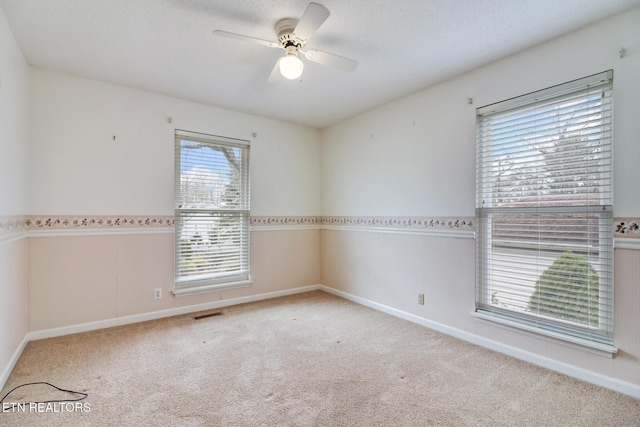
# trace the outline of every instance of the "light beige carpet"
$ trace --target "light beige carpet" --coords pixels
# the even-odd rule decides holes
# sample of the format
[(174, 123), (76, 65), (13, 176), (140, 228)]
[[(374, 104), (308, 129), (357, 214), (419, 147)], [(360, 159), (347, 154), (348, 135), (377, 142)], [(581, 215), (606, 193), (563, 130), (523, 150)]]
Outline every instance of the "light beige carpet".
[[(223, 314), (198, 320), (186, 315), (126, 326), (32, 342), (28, 344), (0, 396), (23, 383), (45, 381), (64, 389), (88, 393), (83, 411), (67, 412), (0, 412), (0, 425), (28, 426), (450, 426), (640, 426), (640, 400), (570, 378), (467, 343), (319, 291), (222, 309)], [(78, 398), (45, 385), (34, 385), (14, 390), (4, 403)]]

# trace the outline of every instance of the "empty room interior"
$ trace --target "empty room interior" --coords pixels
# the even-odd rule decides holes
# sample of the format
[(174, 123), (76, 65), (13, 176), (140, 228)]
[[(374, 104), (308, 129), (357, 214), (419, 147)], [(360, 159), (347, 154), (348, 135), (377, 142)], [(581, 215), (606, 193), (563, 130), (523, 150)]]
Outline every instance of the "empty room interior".
[[(156, 414), (155, 425), (509, 425), (511, 420), (552, 426), (559, 412), (590, 425), (639, 425), (640, 415), (640, 0), (348, 1), (118, 0), (114, 1), (0, 0), (0, 399), (0, 425), (39, 425), (48, 417), (65, 425), (102, 425), (104, 419), (149, 425), (141, 414)], [(132, 368), (131, 378), (155, 376), (157, 365), (165, 363), (162, 384), (132, 392), (130, 382), (106, 372), (98, 382), (97, 365), (114, 366), (118, 359)], [(149, 398), (160, 389), (174, 389), (168, 400), (186, 397), (197, 382), (211, 406), (165, 405)], [(533, 397), (508, 403), (511, 395), (531, 393), (519, 377), (525, 369), (536, 394), (573, 388), (535, 404)], [(63, 400), (62, 413), (47, 413), (46, 407), (18, 403)], [(155, 349), (154, 369), (141, 362), (143, 348)], [(604, 400), (621, 405), (609, 416), (596, 407)], [(204, 367), (212, 359), (226, 373), (219, 378)], [(185, 381), (187, 365), (198, 366), (197, 381)], [(460, 379), (463, 366), (486, 376)], [(131, 395), (130, 403), (113, 408), (117, 395)], [(100, 381), (117, 384), (119, 392), (105, 391)], [(188, 350), (190, 330), (200, 347)], [(245, 375), (226, 386), (231, 372)], [(433, 389), (448, 390), (450, 402)], [(218, 391), (205, 392), (209, 380)]]

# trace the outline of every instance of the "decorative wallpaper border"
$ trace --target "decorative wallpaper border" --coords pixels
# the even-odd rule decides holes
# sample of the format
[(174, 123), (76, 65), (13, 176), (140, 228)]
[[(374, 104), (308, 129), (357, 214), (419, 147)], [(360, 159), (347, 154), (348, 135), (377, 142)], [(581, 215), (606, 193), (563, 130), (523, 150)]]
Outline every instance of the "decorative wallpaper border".
[[(471, 217), (452, 218), (432, 217), (364, 217), (342, 216), (255, 216), (250, 218), (250, 225), (254, 227), (267, 228), (307, 226), (311, 227), (328, 226), (425, 230), (431, 229), (446, 230), (475, 231), (475, 219)], [(27, 216), (26, 223), (28, 230), (81, 230), (120, 229), (174, 227), (175, 220), (173, 216), (77, 216)]]
[(120, 229), (173, 227), (175, 222), (174, 216), (28, 216), (28, 230), (60, 230), (83, 229), (89, 230), (104, 229)]
[(616, 237), (627, 238), (640, 238), (640, 218), (625, 218), (614, 218), (615, 224), (614, 233)]
[[(250, 225), (262, 229), (285, 227), (348, 227), (386, 229), (395, 230), (401, 229), (423, 231), (475, 231), (475, 217), (404, 217), (350, 216), (255, 216), (250, 218)], [(0, 217), (0, 237), (17, 233), (40, 230), (127, 230), (169, 228), (174, 226), (175, 221), (173, 216), (164, 216), (96, 215), (89, 216), (75, 215), (55, 216), (37, 215), (29, 216), (8, 216)], [(640, 239), (640, 218), (626, 217), (614, 218), (614, 237), (626, 239)]]
[(332, 226), (365, 227), (370, 228), (404, 229), (421, 230), (428, 230), (475, 231), (475, 218), (471, 217), (448, 218), (436, 217), (343, 217), (329, 216), (327, 217), (322, 217), (321, 225)]
[(258, 216), (250, 218), (250, 226), (266, 226), (264, 227), (273, 226), (317, 226), (321, 225), (322, 219), (324, 217), (318, 216)]

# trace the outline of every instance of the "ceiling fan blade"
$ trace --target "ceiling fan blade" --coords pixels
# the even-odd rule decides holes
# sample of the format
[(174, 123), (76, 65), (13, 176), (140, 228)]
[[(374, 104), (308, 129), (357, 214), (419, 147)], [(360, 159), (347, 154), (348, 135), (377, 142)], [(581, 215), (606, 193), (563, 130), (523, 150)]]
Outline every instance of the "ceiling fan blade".
[(281, 48), (281, 45), (279, 43), (253, 37), (239, 34), (225, 31), (221, 30), (213, 30), (213, 35), (240, 40), (247, 41), (269, 47)]
[(267, 80), (268, 83), (275, 83), (281, 80), (282, 78), (279, 67), (280, 61), (282, 58), (281, 56), (276, 62)]
[(354, 71), (358, 65), (358, 61), (337, 55), (321, 51), (315, 50), (301, 51), (301, 53), (310, 61), (324, 65), (326, 65), (341, 69), (347, 71)]
[(295, 36), (303, 41), (303, 45), (307, 43), (329, 16), (330, 14), (329, 10), (324, 6), (314, 2), (311, 2), (308, 6), (297, 24), (293, 32)]

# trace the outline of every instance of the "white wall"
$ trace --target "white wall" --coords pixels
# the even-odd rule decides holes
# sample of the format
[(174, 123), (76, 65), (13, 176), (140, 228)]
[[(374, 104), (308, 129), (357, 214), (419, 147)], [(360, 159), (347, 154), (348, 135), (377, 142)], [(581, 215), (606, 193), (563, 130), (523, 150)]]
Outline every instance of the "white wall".
[(27, 213), (27, 143), (28, 133), (27, 110), (28, 80), (28, 67), (1, 9), (0, 10), (0, 128), (2, 156), (0, 156), (0, 208), (0, 215), (23, 215)]
[(318, 215), (319, 210), (319, 131), (312, 129), (236, 112), (45, 70), (33, 68), (31, 72), (30, 125), (30, 213), (36, 215), (73, 214), (172, 215), (174, 206), (174, 128), (242, 139), (251, 140), (252, 196), (252, 215)]
[[(638, 196), (640, 147), (638, 140), (640, 133), (640, 8), (626, 13), (528, 50), (358, 116), (323, 131), (321, 153), (323, 214), (334, 216), (385, 217), (473, 217), (475, 202), (475, 108), (610, 69), (614, 69), (615, 137), (615, 217), (640, 217), (640, 200)], [(379, 304), (488, 340), (549, 360), (619, 381), (632, 383), (640, 396), (640, 320), (637, 265), (640, 261), (640, 250), (616, 250), (616, 299), (615, 342), (622, 351), (614, 360), (478, 321), (471, 314), (474, 308), (475, 256), (474, 239), (454, 233), (451, 238), (410, 231), (379, 233), (371, 228), (343, 227), (338, 225), (321, 233), (322, 278), (323, 284)], [(417, 293), (425, 293), (425, 306), (417, 305)], [(627, 56), (620, 58), (620, 47), (627, 48)]]
[(474, 120), (474, 107), (467, 104), (468, 89), (455, 85), (445, 85), (411, 96), (324, 130), (322, 136), (322, 206), (324, 215), (369, 215), (382, 216), (397, 215), (420, 216), (459, 215), (474, 216), (475, 159), (467, 154), (475, 149), (475, 128), (464, 125), (464, 120)]
[(27, 280), (26, 259), (27, 255), (26, 236), (23, 229), (15, 226), (27, 212), (27, 190), (28, 186), (27, 163), (28, 132), (27, 111), (28, 87), (28, 67), (0, 8), (0, 326), (0, 386), (8, 374), (15, 353), (19, 348), (27, 330)]

